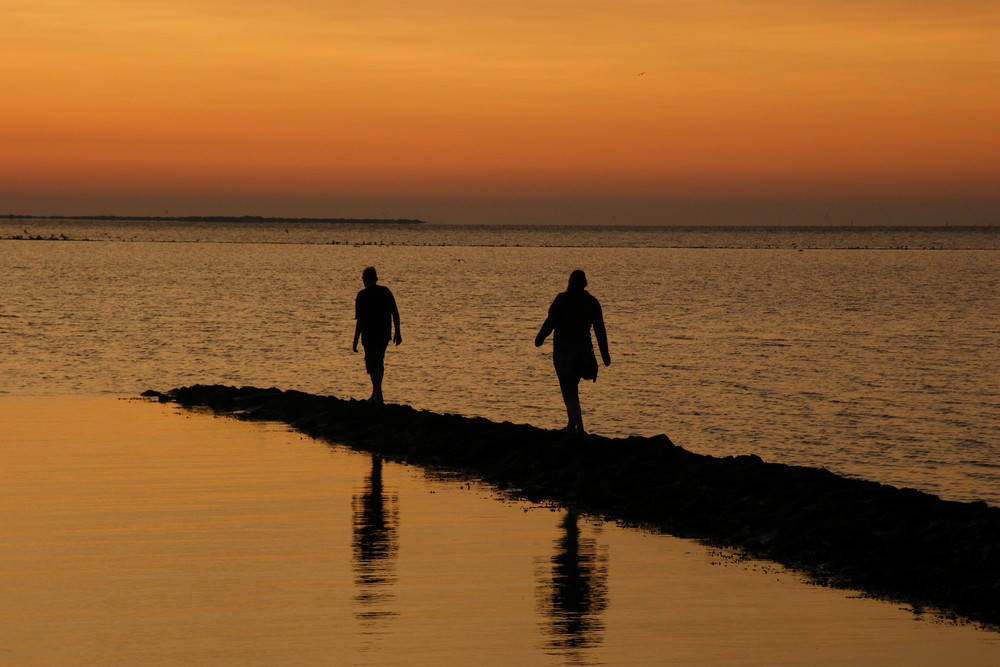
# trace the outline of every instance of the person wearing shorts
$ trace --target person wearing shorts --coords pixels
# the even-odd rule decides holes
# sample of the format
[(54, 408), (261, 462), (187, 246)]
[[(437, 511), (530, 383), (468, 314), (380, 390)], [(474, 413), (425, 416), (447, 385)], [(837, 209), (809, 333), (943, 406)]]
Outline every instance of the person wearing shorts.
[(610, 367), (611, 361), (601, 305), (586, 289), (588, 282), (583, 270), (575, 270), (570, 275), (567, 290), (557, 295), (549, 308), (548, 315), (535, 339), (535, 346), (541, 346), (550, 333), (554, 332), (553, 362), (568, 416), (567, 432), (585, 434), (579, 397), (579, 383), (581, 378), (596, 381), (598, 370), (591, 334), (593, 328), (604, 365)]
[[(357, 295), (355, 305), (356, 326), (353, 339), (352, 350), (356, 353), (359, 340), (364, 348), (366, 373), (370, 376), (372, 387), (371, 402), (383, 403), (382, 384), (384, 373), (384, 357), (389, 341), (393, 340), (397, 347), (402, 341), (400, 327), (400, 317), (393, 294), (387, 287), (377, 284), (378, 276), (374, 267), (367, 267), (362, 274), (362, 279), (365, 286)], [(393, 337), (393, 326), (396, 332)]]

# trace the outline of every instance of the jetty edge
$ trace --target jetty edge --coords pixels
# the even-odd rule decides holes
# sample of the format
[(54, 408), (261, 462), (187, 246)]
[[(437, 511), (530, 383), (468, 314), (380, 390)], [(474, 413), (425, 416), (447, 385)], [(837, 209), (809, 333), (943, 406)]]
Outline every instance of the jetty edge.
[(195, 385), (162, 392), (147, 390), (143, 396), (246, 420), (283, 422), (311, 437), (382, 456), (386, 459), (464, 474), (527, 500), (554, 503), (605, 518), (736, 549), (748, 556), (770, 560), (806, 574), (815, 583), (860, 591), (873, 597), (911, 604), (916, 614), (931, 608), (948, 619), (973, 621), (992, 631), (1000, 630), (1000, 509), (979, 501), (967, 503), (943, 500), (925, 492), (840, 476), (824, 469), (764, 462), (756, 455), (716, 457), (692, 453), (672, 443), (668, 436), (609, 438), (596, 435), (576, 436), (526, 425), (419, 410), (403, 405), (379, 405), (274, 388)]

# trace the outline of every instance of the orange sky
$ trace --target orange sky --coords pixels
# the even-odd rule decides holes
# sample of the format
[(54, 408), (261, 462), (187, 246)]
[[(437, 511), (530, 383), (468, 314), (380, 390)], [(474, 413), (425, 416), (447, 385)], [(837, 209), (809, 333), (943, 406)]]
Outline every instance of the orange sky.
[[(0, 15), (5, 35), (0, 45), (0, 213), (205, 213), (424, 217), (438, 210), (442, 222), (488, 220), (482, 208), (506, 201), (582, 202), (759, 201), (948, 201), (959, 211), (989, 211), (1000, 199), (1000, 5), (994, 0), (757, 0), (510, 0), (467, 3), (449, 0), (343, 2), (326, 0), (4, 0)], [(425, 205), (448, 200), (464, 202), (458, 210)]]

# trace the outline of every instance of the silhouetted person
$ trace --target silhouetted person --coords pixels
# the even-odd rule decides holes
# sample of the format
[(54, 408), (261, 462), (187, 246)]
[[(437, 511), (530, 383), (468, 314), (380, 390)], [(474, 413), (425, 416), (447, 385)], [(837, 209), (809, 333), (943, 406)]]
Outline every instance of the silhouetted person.
[(535, 346), (541, 346), (549, 334), (554, 331), (553, 361), (568, 416), (567, 432), (585, 434), (579, 397), (579, 383), (581, 379), (597, 380), (598, 367), (591, 337), (591, 328), (595, 334), (604, 365), (609, 367), (611, 360), (601, 305), (598, 300), (586, 291), (587, 279), (583, 270), (574, 270), (570, 275), (567, 290), (557, 295), (549, 309), (547, 317), (535, 339)]
[[(377, 284), (378, 276), (374, 267), (367, 267), (361, 275), (365, 287), (357, 294), (355, 308), (356, 326), (351, 350), (357, 352), (359, 337), (365, 351), (365, 365), (372, 382), (372, 393), (369, 401), (383, 403), (382, 384), (384, 373), (384, 355), (391, 338), (397, 346), (402, 342), (400, 327), (400, 317), (393, 294), (388, 288)], [(391, 334), (395, 327), (395, 336)]]

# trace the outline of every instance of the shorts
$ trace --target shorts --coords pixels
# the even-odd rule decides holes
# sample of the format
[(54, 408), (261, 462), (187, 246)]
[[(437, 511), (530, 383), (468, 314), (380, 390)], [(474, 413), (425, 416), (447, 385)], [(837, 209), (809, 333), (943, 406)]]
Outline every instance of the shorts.
[(368, 374), (372, 374), (375, 371), (384, 371), (384, 357), (389, 341), (387, 340), (367, 341), (362, 341), (365, 354), (365, 367)]

